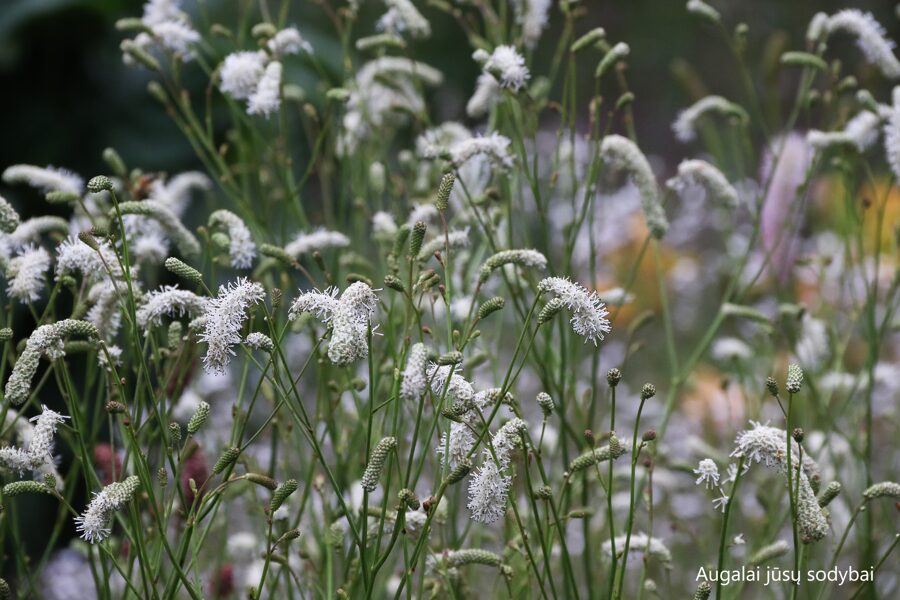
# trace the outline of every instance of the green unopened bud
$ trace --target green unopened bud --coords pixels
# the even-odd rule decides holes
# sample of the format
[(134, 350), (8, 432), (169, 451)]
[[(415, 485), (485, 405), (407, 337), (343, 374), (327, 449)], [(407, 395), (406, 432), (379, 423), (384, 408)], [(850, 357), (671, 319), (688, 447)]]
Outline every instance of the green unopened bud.
[(407, 224), (402, 224), (398, 229), (395, 235), (392, 253), (395, 257), (400, 257), (409, 237), (411, 233), (411, 227)]
[(434, 201), (435, 206), (439, 212), (443, 212), (448, 208), (450, 195), (453, 189), (456, 177), (451, 171), (443, 175), (436, 195)]
[(396, 291), (401, 293), (405, 293), (406, 291), (405, 285), (403, 283), (399, 278), (393, 275), (388, 275), (384, 277), (384, 282), (385, 286)]
[(751, 556), (748, 562), (749, 565), (754, 566), (760, 565), (773, 559), (784, 555), (789, 551), (790, 547), (788, 543), (780, 539), (779, 541), (764, 547)]
[(404, 505), (411, 510), (417, 510), (420, 506), (420, 501), (414, 492), (408, 488), (404, 488), (399, 492), (398, 497), (402, 505)]
[(356, 49), (362, 52), (384, 48), (406, 49), (406, 45), (405, 41), (397, 35), (385, 33), (358, 38), (355, 43)]
[(16, 210), (0, 195), (0, 230), (4, 233), (13, 233), (20, 224), (21, 220)]
[(261, 38), (266, 39), (275, 36), (277, 32), (277, 28), (272, 23), (266, 22), (262, 22), (252, 26), (251, 33), (254, 38)]
[(204, 425), (208, 418), (210, 410), (210, 405), (204, 401), (200, 401), (195, 412), (189, 421), (187, 429), (189, 435), (194, 435)]
[(126, 166), (123, 160), (116, 150), (110, 147), (108, 147), (103, 151), (102, 156), (103, 159), (113, 172), (113, 174), (123, 179), (127, 177), (128, 173)]
[(273, 491), (277, 489), (278, 485), (276, 481), (267, 475), (252, 472), (245, 475), (245, 476), (249, 481)]
[(287, 543), (296, 539), (301, 535), (301, 531), (298, 527), (293, 529), (289, 530), (283, 534), (279, 538), (276, 542), (276, 545)]
[(472, 463), (467, 459), (465, 459), (456, 466), (449, 474), (446, 481), (448, 485), (451, 485), (457, 483), (466, 477), (472, 469)]
[(446, 558), (448, 566), (453, 567), (458, 567), (473, 564), (479, 564), (489, 566), (499, 567), (503, 564), (500, 556), (492, 552), (479, 549), (464, 549), (450, 552)]
[(562, 301), (558, 298), (554, 298), (549, 301), (541, 310), (538, 316), (538, 324), (542, 325), (550, 321), (563, 307)]
[(169, 434), (171, 439), (174, 444), (178, 444), (182, 438), (182, 433), (181, 426), (177, 423), (173, 422), (169, 424)]
[(421, 250), (423, 244), (427, 226), (423, 221), (417, 221), (412, 228), (409, 243), (409, 251), (408, 256), (411, 260), (415, 260), (418, 256)]
[(461, 364), (463, 360), (463, 356), (461, 352), (457, 351), (453, 351), (442, 354), (435, 362), (439, 365), (445, 366), (450, 365), (456, 365)]
[(375, 490), (385, 465), (389, 453), (395, 449), (397, 445), (396, 437), (385, 437), (374, 448), (368, 464), (364, 472), (362, 479), (362, 486), (364, 490), (371, 492)]
[(66, 191), (54, 190), (49, 192), (45, 195), (45, 199), (52, 204), (59, 204), (74, 205), (82, 198), (79, 194)]
[(641, 396), (641, 400), (648, 400), (656, 395), (656, 389), (654, 385), (650, 383), (646, 383), (642, 388), (640, 398)]
[(609, 387), (613, 388), (616, 387), (621, 380), (622, 376), (621, 371), (617, 368), (610, 368), (607, 373), (607, 380)]
[(78, 237), (80, 241), (95, 251), (99, 251), (100, 249), (99, 243), (92, 233), (88, 231), (82, 231), (78, 233)]
[(0, 342), (7, 341), (13, 338), (13, 330), (8, 327), (0, 329)]
[(4, 496), (9, 497), (25, 494), (33, 493), (48, 494), (52, 495), (52, 490), (41, 482), (30, 480), (23, 480), (10, 483), (4, 486), (2, 490)]
[(202, 283), (202, 276), (198, 270), (188, 265), (182, 261), (173, 257), (171, 257), (166, 259), (164, 264), (167, 270), (180, 277), (190, 282), (198, 284)]
[(568, 469), (569, 477), (570, 475), (588, 468), (600, 462), (604, 462), (611, 459), (615, 459), (623, 455), (626, 451), (619, 441), (617, 437), (613, 434), (608, 445), (588, 451), (575, 459), (570, 464)]
[(602, 27), (597, 27), (583, 35), (574, 42), (570, 48), (570, 51), (574, 54), (596, 44), (605, 38), (605, 31)]
[(535, 490), (533, 495), (536, 499), (545, 500), (550, 500), (552, 497), (552, 489), (547, 485), (542, 485)]
[(842, 490), (842, 485), (836, 481), (831, 481), (822, 492), (818, 500), (819, 506), (823, 508), (829, 504), (839, 495)]
[(0, 600), (8, 600), (12, 597), (12, 593), (9, 585), (4, 579), (0, 578)]
[(160, 467), (157, 471), (156, 476), (158, 485), (161, 487), (166, 487), (168, 484), (168, 474), (165, 467)]
[(299, 485), (296, 479), (288, 479), (281, 484), (275, 491), (270, 502), (269, 511), (270, 515), (279, 509), (287, 498), (297, 490)]
[(495, 296), (481, 304), (478, 309), (478, 320), (482, 320), (491, 314), (504, 308), (505, 304), (505, 299), (499, 296)]
[(172, 350), (177, 349), (181, 344), (183, 333), (183, 327), (180, 321), (173, 321), (169, 326), (167, 334), (167, 347)]
[(828, 67), (827, 63), (817, 55), (805, 52), (793, 51), (782, 53), (780, 60), (781, 64), (789, 66), (807, 67), (822, 71), (827, 71)]
[(157, 59), (139, 45), (131, 40), (124, 40), (120, 46), (121, 50), (136, 62), (142, 65), (148, 69), (157, 72), (161, 71), (161, 66)]
[(800, 366), (795, 363), (788, 365), (786, 381), (786, 389), (789, 393), (796, 394), (801, 390), (804, 375)]
[(227, 468), (235, 463), (241, 453), (240, 447), (228, 447), (215, 463), (213, 469), (213, 474), (218, 474), (222, 472)]
[(554, 402), (551, 396), (544, 392), (539, 392), (536, 399), (539, 406), (545, 419), (549, 417), (552, 413), (555, 406)]
[(895, 498), (900, 498), (900, 483), (889, 481), (885, 481), (872, 485), (863, 492), (863, 496), (866, 501), (884, 497)]
[(710, 597), (712, 589), (710, 583), (704, 581), (699, 584), (697, 589), (693, 597), (694, 600), (706, 600)]
[(689, 0), (686, 7), (688, 12), (705, 20), (713, 24), (719, 24), (721, 19), (719, 12), (711, 6), (700, 0)]
[(776, 381), (773, 377), (767, 377), (765, 384), (768, 392), (772, 397), (779, 397), (779, 390), (778, 385)]
[(630, 48), (625, 42), (619, 42), (609, 50), (598, 65), (595, 71), (595, 78), (600, 78), (614, 65), (628, 56), (630, 52)]
[(125, 405), (123, 403), (116, 401), (108, 401), (105, 406), (105, 410), (110, 414), (121, 414), (125, 413), (126, 409)]

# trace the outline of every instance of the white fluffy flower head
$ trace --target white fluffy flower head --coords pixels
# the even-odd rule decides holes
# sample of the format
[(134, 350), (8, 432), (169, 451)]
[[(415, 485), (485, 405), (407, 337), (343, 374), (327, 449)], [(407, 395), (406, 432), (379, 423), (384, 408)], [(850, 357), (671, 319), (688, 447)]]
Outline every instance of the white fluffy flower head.
[(260, 284), (251, 282), (245, 278), (240, 278), (234, 282), (221, 286), (217, 298), (210, 300), (205, 315), (205, 327), (200, 339), (208, 345), (207, 353), (204, 357), (204, 369), (209, 373), (224, 374), (226, 368), (235, 352), (232, 347), (241, 343), (240, 331), (247, 316), (248, 309), (263, 300), (265, 296), (264, 290)]
[(555, 277), (550, 277), (540, 281), (539, 288), (541, 292), (554, 294), (572, 314), (570, 322), (574, 331), (595, 345), (604, 339), (604, 334), (608, 333), (611, 329), (610, 323), (607, 317), (609, 313), (596, 291), (589, 291), (580, 285), (563, 278)]

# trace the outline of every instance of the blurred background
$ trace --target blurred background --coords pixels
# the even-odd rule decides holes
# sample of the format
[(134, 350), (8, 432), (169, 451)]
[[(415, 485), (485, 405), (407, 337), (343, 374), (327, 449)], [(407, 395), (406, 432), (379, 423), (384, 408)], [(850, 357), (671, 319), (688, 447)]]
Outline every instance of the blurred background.
[[(142, 14), (140, 0), (3, 0), (0, 7), (0, 168), (17, 163), (63, 166), (88, 177), (101, 167), (100, 152), (109, 145), (117, 148), (129, 164), (171, 172), (197, 166), (190, 148), (163, 110), (146, 94), (147, 73), (123, 66), (118, 45), (125, 36), (115, 30), (115, 20)], [(718, 32), (688, 15), (681, 0), (640, 0), (625, 2), (582, 0), (589, 14), (580, 24), (584, 31), (599, 25), (605, 28), (610, 41), (626, 40), (631, 47), (629, 82), (636, 96), (635, 115), (641, 145), (645, 152), (667, 158), (667, 164), (681, 160), (669, 126), (674, 116), (700, 93), (715, 93), (740, 101), (742, 96), (732, 60)], [(814, 12), (853, 7), (871, 11), (896, 39), (900, 29), (892, 0), (796, 0), (712, 1), (727, 23), (747, 22), (750, 29), (748, 59), (762, 77), (757, 83), (772, 103), (791, 100), (795, 83), (775, 69), (781, 49), (803, 49), (805, 28)], [(418, 58), (441, 69), (446, 75), (443, 88), (437, 92), (444, 118), (464, 118), (464, 103), (473, 90), (479, 67), (469, 58), (468, 42), (456, 24), (422, 2), (417, 2), (435, 27), (432, 39), (413, 47)], [(334, 85), (340, 84), (338, 47), (322, 8), (315, 2), (294, 2), (291, 19), (318, 50), (332, 46), (335, 52), (321, 56)], [(235, 12), (255, 5), (245, 0), (185, 2), (185, 9), (192, 12), (201, 6), (212, 22), (234, 23)], [(374, 2), (364, 10), (359, 28), (369, 32), (382, 7)], [(549, 61), (555, 35), (551, 28), (534, 58)], [(312, 73), (308, 73), (308, 93), (314, 99), (318, 90)], [(558, 30), (561, 16), (552, 10), (552, 27)], [(580, 64), (587, 77), (596, 65)], [(198, 79), (195, 88), (201, 93), (203, 83)], [(833, 55), (859, 56), (852, 52)]]
[[(100, 152), (108, 146), (116, 148), (128, 164), (150, 171), (178, 172), (203, 168), (177, 127), (146, 91), (149, 74), (123, 65), (118, 43), (126, 36), (115, 29), (117, 19), (141, 16), (141, 0), (0, 0), (0, 170), (17, 163), (66, 167), (87, 178), (104, 170)], [(710, 92), (741, 102), (746, 98), (722, 33), (686, 13), (684, 0), (581, 0), (588, 14), (580, 23), (578, 35), (601, 25), (611, 42), (626, 41), (632, 49), (628, 62), (628, 82), (636, 97), (634, 107), (638, 138), (643, 151), (655, 158), (660, 173), (669, 173), (691, 149), (675, 142), (670, 125), (679, 111)], [(727, 24), (746, 23), (749, 27), (747, 60), (763, 101), (769, 129), (777, 132), (784, 108), (796, 91), (796, 72), (779, 69), (778, 58), (784, 50), (804, 50), (806, 27), (814, 13), (852, 7), (872, 12), (893, 39), (900, 39), (900, 23), (893, 0), (710, 0)], [(470, 42), (452, 19), (416, 0), (435, 32), (429, 41), (411, 46), (416, 57), (445, 73), (444, 85), (434, 93), (437, 123), (450, 118), (466, 122), (464, 106), (473, 90), (480, 67), (470, 58)], [(324, 69), (321, 75), (310, 70), (292, 73), (290, 81), (301, 84), (312, 103), (321, 104), (325, 90), (343, 83), (340, 47), (320, 1), (293, 1), (291, 20), (314, 46)], [(257, 9), (252, 0), (186, 1), (184, 6), (201, 30), (218, 21), (231, 27), (240, 12)], [(25, 218), (54, 211), (44, 203), (32, 203), (33, 194), (23, 187), (2, 189)], [(554, 9), (550, 28), (533, 57), (536, 72), (546, 71), (540, 64), (551, 60), (561, 18)], [(855, 63), (852, 70), (880, 101), (887, 101), (889, 90), (881, 77)], [(369, 2), (363, 9), (358, 29), (370, 33), (383, 9), (379, 2)], [(186, 84), (196, 98), (204, 95), (207, 77), (187, 69)], [(848, 39), (839, 39), (831, 47), (828, 54), (859, 61), (859, 51), (845, 51)], [(577, 66), (588, 81), (596, 66), (596, 56)], [(36, 526), (42, 512), (33, 506), (30, 517)], [(585, 106), (591, 86), (582, 85), (585, 96), (578, 105)], [(33, 535), (31, 541), (40, 544), (43, 536)], [(558, 88), (551, 95), (558, 100)]]

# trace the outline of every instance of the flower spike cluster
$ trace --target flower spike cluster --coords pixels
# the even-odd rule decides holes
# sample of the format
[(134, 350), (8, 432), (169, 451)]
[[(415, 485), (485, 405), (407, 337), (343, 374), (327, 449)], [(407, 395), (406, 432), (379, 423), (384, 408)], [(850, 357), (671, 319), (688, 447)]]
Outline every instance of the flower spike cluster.
[(550, 277), (542, 280), (537, 288), (543, 293), (552, 293), (562, 302), (563, 306), (572, 313), (571, 324), (574, 332), (592, 343), (596, 346), (611, 329), (610, 323), (607, 317), (609, 313), (596, 291), (588, 291), (583, 287), (564, 278), (556, 277)]

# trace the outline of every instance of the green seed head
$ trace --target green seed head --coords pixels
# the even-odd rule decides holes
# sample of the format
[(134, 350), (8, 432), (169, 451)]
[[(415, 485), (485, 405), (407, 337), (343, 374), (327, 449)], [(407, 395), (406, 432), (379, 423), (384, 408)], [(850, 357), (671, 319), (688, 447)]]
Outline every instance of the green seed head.
[(411, 260), (415, 260), (418, 256), (421, 250), (423, 244), (427, 226), (423, 221), (417, 221), (414, 225), (411, 232), (409, 242), (409, 251), (408, 256)]
[(364, 490), (371, 492), (375, 490), (385, 465), (389, 453), (396, 448), (397, 444), (396, 438), (392, 437), (385, 437), (374, 448), (368, 464), (362, 478), (362, 486)]
[(440, 183), (434, 202), (438, 211), (443, 212), (448, 208), (450, 195), (453, 189), (456, 177), (452, 172), (449, 172), (444, 174)]
[(482, 320), (491, 314), (504, 308), (505, 304), (505, 299), (499, 296), (495, 296), (480, 305), (478, 311), (478, 319)]
[(87, 186), (88, 191), (95, 193), (99, 193), (105, 191), (109, 191), (113, 190), (113, 184), (109, 177), (102, 175), (98, 175), (88, 181)]
[(274, 493), (271, 500), (269, 510), (270, 515), (279, 509), (286, 499), (298, 489), (299, 485), (296, 479), (288, 479), (277, 488)]
[(213, 470), (214, 475), (222, 472), (237, 460), (241, 453), (240, 447), (229, 447), (222, 454), (214, 465)]
[(194, 435), (204, 425), (208, 418), (210, 409), (210, 405), (204, 401), (200, 401), (196, 410), (189, 422), (187, 429), (189, 435)]

